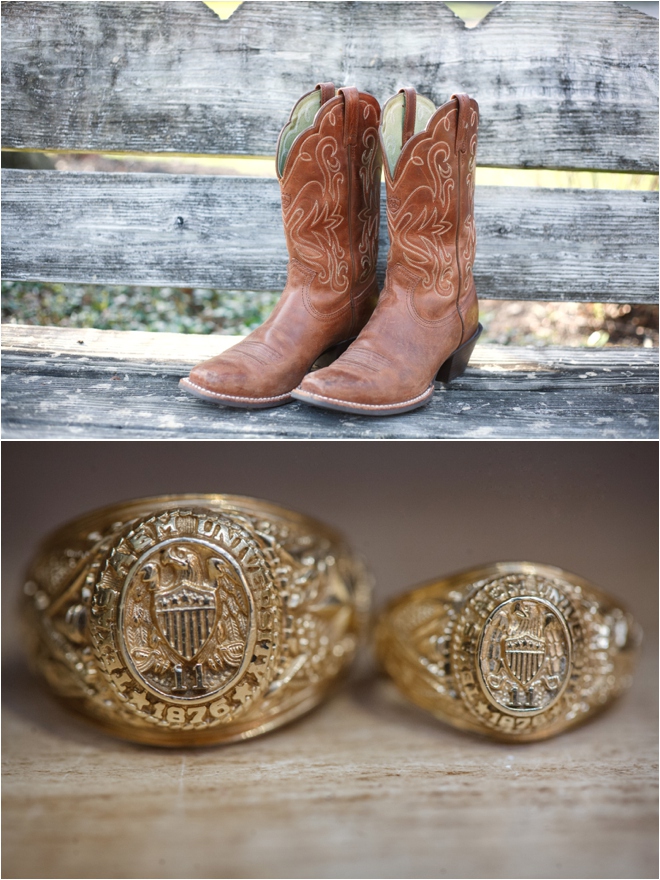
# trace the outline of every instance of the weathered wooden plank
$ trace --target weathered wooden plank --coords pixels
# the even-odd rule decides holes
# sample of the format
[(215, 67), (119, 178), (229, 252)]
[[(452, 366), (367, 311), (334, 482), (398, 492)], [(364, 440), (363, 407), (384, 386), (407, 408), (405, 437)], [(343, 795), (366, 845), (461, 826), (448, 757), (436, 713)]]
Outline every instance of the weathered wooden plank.
[[(538, 349), (481, 344), (471, 358), (472, 372), (452, 382), (448, 388), (478, 391), (517, 390), (521, 389), (545, 391), (562, 390), (625, 390), (629, 393), (652, 394), (657, 384), (658, 350), (621, 348), (603, 349), (554, 348)], [(32, 363), (36, 372), (44, 371), (44, 375), (69, 375), (75, 378), (76, 372), (108, 370), (138, 374), (162, 370), (172, 376), (184, 375), (199, 359), (224, 351), (242, 337), (133, 333), (107, 331), (12, 327), (13, 341), (3, 343), (3, 356), (9, 359), (13, 356)], [(155, 338), (148, 354), (123, 341), (126, 336), (138, 336), (141, 340), (150, 335)], [(59, 344), (56, 335), (68, 333), (70, 340), (78, 336), (78, 351), (69, 351), (70, 343)], [(42, 335), (42, 346), (34, 348), (29, 340)], [(113, 345), (117, 350), (112, 354), (108, 351)], [(95, 334), (106, 339), (94, 339)], [(27, 331), (20, 335), (15, 331)]]
[(384, 101), (402, 85), (412, 85), (439, 104), (456, 91), (467, 91), (478, 99), (481, 109), (479, 162), (490, 165), (651, 171), (657, 169), (658, 21), (617, 3), (568, 2), (554, 3), (518, 2), (501, 4), (477, 28), (469, 29), (442, 3), (248, 2), (224, 22), (202, 3), (108, 3), (14, 2), (3, 4), (3, 147), (33, 148), (273, 154), (277, 135), (296, 99), (321, 79), (359, 86)]
[[(387, 682), (370, 672), (353, 678), (342, 691), (308, 717), (278, 733), (221, 748), (173, 750), (139, 748), (106, 736), (60, 706), (26, 673), (22, 651), (8, 657), (4, 690), (3, 875), (11, 878), (114, 877), (165, 878), (252, 877), (291, 878), (328, 877), (435, 878), (439, 876), (509, 878), (654, 878), (657, 874), (657, 678), (651, 646), (627, 696), (594, 723), (547, 742), (522, 749), (459, 733), (406, 703)], [(398, 543), (401, 556), (416, 556), (430, 506), (425, 498), (414, 512), (395, 503), (383, 505), (397, 525), (364, 502), (341, 519), (351, 537), (359, 533), (360, 516), (379, 524), (369, 547), (376, 565), (386, 535)], [(447, 544), (466, 544), (465, 535), (492, 531), (475, 493), (473, 506), (459, 502), (470, 526), (442, 529), (443, 551), (430, 571), (446, 571)], [(603, 511), (594, 511), (599, 530), (592, 524), (584, 544), (615, 540), (627, 546), (643, 544), (636, 554), (653, 567), (643, 542), (653, 543), (649, 528), (640, 538), (621, 514), (624, 536), (614, 530)], [(536, 507), (539, 532), (553, 527), (567, 506), (549, 479), (552, 514)], [(640, 577), (637, 561), (633, 610), (656, 588), (651, 577)], [(118, 493), (127, 494), (125, 472), (133, 473), (135, 449), (118, 466)], [(528, 543), (532, 539), (522, 518), (506, 508), (512, 531), (518, 522)], [(607, 492), (592, 479), (585, 509), (591, 498)], [(647, 628), (653, 641), (656, 613), (651, 604)], [(232, 450), (200, 453), (232, 461)], [(35, 518), (22, 514), (23, 529), (33, 533)], [(99, 449), (99, 470), (109, 465), (106, 451)], [(227, 471), (209, 464), (210, 481)], [(20, 629), (11, 608), (5, 627)], [(625, 501), (629, 519), (643, 520)], [(507, 486), (503, 500), (511, 505), (512, 487)], [(22, 511), (21, 497), (14, 497), (12, 506)], [(72, 464), (71, 484), (81, 477)], [(518, 548), (520, 535), (504, 544)], [(180, 467), (173, 485), (185, 481)], [(389, 498), (398, 499), (395, 480)], [(476, 538), (472, 554), (483, 552)], [(576, 558), (590, 560), (587, 549)], [(342, 484), (335, 493), (347, 498)]]
[[(251, 290), (281, 288), (285, 281), (287, 257), (281, 219), (279, 188), (277, 180), (233, 177), (51, 172), (4, 170), (2, 174), (3, 231), (2, 244), (3, 277), (8, 279), (189, 286)], [(478, 240), (475, 276), (480, 294), (488, 298), (553, 301), (656, 302), (658, 282), (658, 193), (648, 192), (477, 187), (476, 210)], [(382, 281), (388, 247), (384, 210), (381, 217), (379, 272)]]
[[(108, 356), (105, 352), (94, 356), (92, 335), (83, 355), (73, 355), (68, 352), (74, 333), (85, 342), (86, 331), (69, 331), (69, 339), (59, 351), (33, 350), (29, 339), (39, 336), (39, 328), (4, 328), (3, 395), (4, 438), (150, 438), (312, 439), (317, 438), (390, 439), (406, 438), (573, 439), (630, 439), (657, 438), (657, 352), (644, 349), (604, 350), (503, 348), (499, 346), (478, 346), (467, 374), (441, 391), (425, 409), (396, 418), (371, 419), (322, 411), (297, 403), (271, 410), (252, 412), (221, 408), (196, 400), (178, 389), (177, 381), (200, 357), (196, 337), (181, 337), (177, 347), (181, 361)], [(168, 348), (168, 338), (152, 347), (152, 357), (161, 346)], [(58, 332), (44, 327), (44, 339)]]
[[(174, 363), (187, 369), (203, 358), (211, 357), (226, 350), (245, 337), (226, 335), (207, 335), (164, 332), (99, 330), (91, 328), (56, 327), (2, 323), (2, 353), (52, 357), (71, 356), (89, 361), (115, 359), (122, 362)], [(527, 373), (527, 379), (535, 372), (553, 371), (559, 364), (584, 373), (594, 368), (609, 373), (621, 370), (652, 367), (659, 361), (657, 349), (622, 347), (609, 347), (596, 349), (575, 347), (559, 349), (555, 348), (479, 344), (472, 355), (471, 364), (487, 372), (492, 369), (502, 373)], [(579, 378), (594, 378), (588, 375)]]
[(53, 357), (68, 355), (85, 358), (114, 358), (130, 361), (193, 363), (215, 356), (238, 342), (245, 337), (233, 335), (208, 335), (167, 332), (129, 331), (109, 331), (90, 328), (48, 327), (28, 325), (2, 324), (2, 352), (22, 352), (36, 355), (40, 353)]

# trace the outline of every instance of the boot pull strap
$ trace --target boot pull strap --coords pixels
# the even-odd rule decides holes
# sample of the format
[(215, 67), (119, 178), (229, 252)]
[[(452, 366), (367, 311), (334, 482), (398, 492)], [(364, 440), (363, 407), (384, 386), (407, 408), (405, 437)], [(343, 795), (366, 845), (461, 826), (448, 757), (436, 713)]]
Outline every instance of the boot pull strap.
[(334, 83), (329, 82), (319, 83), (314, 88), (321, 91), (321, 105), (325, 104), (329, 100), (335, 96), (335, 88)]
[(344, 100), (344, 145), (355, 145), (357, 142), (357, 133), (359, 117), (359, 90), (355, 87), (346, 87), (338, 89), (338, 94), (342, 95)]
[(467, 94), (455, 94), (450, 97), (457, 100), (458, 108), (458, 113), (456, 139), (456, 148), (457, 152), (466, 152), (468, 146), (469, 124), (468, 112), (470, 99)]
[(414, 88), (405, 87), (398, 90), (405, 95), (405, 105), (402, 140), (402, 148), (406, 143), (414, 134), (416, 111), (416, 92)]

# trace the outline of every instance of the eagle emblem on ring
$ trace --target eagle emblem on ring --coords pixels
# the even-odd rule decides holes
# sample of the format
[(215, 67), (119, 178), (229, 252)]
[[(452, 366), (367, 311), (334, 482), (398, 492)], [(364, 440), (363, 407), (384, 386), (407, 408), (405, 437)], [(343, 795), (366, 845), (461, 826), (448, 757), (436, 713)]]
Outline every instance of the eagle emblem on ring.
[(547, 707), (558, 698), (569, 673), (570, 648), (568, 632), (559, 611), (549, 603), (532, 597), (507, 600), (494, 611), (484, 627), (479, 656), (479, 663), (485, 686), (491, 700), (512, 714), (539, 711)]
[(124, 629), (127, 649), (136, 670), (147, 683), (159, 691), (186, 698), (201, 696), (220, 687), (236, 674), (245, 657), (249, 632), (250, 606), (240, 575), (229, 560), (205, 545), (186, 539), (155, 548), (135, 571), (127, 594)]
[(530, 611), (521, 604), (509, 621), (509, 636), (504, 641), (503, 659), (508, 671), (516, 681), (523, 685), (529, 684), (536, 676), (545, 660), (546, 641), (544, 637), (544, 623), (542, 615), (534, 608)]

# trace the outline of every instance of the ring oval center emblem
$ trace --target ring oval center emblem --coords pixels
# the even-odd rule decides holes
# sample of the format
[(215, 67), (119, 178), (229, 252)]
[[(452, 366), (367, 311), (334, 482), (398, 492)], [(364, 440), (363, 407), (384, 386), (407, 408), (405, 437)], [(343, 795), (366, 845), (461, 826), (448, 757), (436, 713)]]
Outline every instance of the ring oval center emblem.
[(163, 728), (198, 730), (231, 724), (247, 712), (267, 689), (277, 671), (282, 621), (280, 597), (274, 587), (270, 565), (258, 535), (236, 518), (203, 509), (162, 511), (126, 527), (91, 573), (90, 635), (103, 677), (122, 702), (126, 722), (137, 725), (144, 721)]
[(479, 676), (485, 695), (490, 702), (504, 712), (511, 715), (528, 715), (543, 712), (560, 698), (569, 680), (572, 660), (571, 637), (562, 613), (549, 601), (539, 597), (521, 596), (506, 600), (495, 608), (484, 623), (477, 651), (477, 664)]
[(238, 561), (225, 549), (210, 541), (192, 537), (165, 540), (148, 549), (133, 565), (125, 581), (120, 607), (119, 633), (122, 652), (129, 668), (151, 692), (174, 701), (189, 702), (207, 698), (225, 691), (241, 676), (250, 657), (255, 635), (253, 599)]

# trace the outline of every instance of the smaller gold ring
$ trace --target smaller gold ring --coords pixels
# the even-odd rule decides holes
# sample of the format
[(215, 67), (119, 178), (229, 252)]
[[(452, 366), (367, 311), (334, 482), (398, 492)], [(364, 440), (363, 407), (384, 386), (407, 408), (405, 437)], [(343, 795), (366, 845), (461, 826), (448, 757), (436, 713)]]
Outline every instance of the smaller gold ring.
[(167, 746), (200, 745), (249, 738), (279, 726), (316, 706), (349, 666), (368, 615), (371, 581), (363, 565), (339, 534), (317, 521), (265, 501), (226, 495), (186, 495), (141, 499), (97, 510), (59, 529), (44, 540), (28, 572), (23, 591), (23, 615), (32, 666), (68, 704), (111, 733), (134, 741)]
[(600, 711), (630, 685), (637, 650), (641, 642), (641, 627), (616, 602), (586, 580), (556, 567), (526, 562), (505, 562), (474, 569), (420, 587), (391, 602), (380, 616), (376, 629), (376, 649), (380, 662), (406, 697), (451, 725), (508, 742), (530, 742), (561, 733)]

